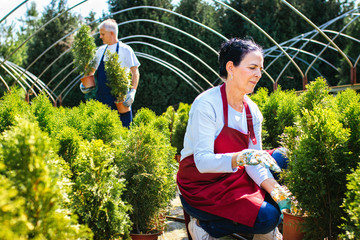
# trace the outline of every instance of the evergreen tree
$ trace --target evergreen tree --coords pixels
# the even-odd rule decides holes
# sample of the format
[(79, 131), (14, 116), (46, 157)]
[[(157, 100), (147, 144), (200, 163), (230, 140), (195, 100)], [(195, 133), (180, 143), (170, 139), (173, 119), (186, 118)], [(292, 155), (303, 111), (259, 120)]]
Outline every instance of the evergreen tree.
[[(54, 46), (43, 55), (34, 63), (33, 63), (40, 55), (57, 41), (73, 31), (79, 26), (79, 17), (69, 11), (65, 12), (68, 9), (66, 0), (52, 0), (43, 12), (40, 20), (40, 24), (43, 25), (53, 20), (37, 33), (29, 43), (27, 52), (28, 56), (27, 63), (27, 68), (31, 63), (32, 65), (28, 70), (37, 76), (38, 76), (57, 58), (71, 47), (72, 41), (70, 37), (66, 37)], [(70, 72), (73, 69), (70, 67), (65, 70), (61, 74), (57, 76), (58, 73), (64, 69), (68, 64), (72, 62), (72, 57), (70, 53), (63, 56), (54, 64), (41, 76), (41, 80), (46, 84), (49, 84), (50, 89), (54, 89)], [(80, 91), (73, 90), (67, 98), (66, 104), (71, 106), (76, 105), (83, 97)], [(57, 95), (77, 76), (73, 74), (73, 75), (67, 78), (55, 91)], [(60, 13), (62, 16), (57, 17)]]
[[(135, 111), (141, 107), (146, 107), (150, 108), (158, 114), (164, 112), (169, 105), (175, 105), (180, 102), (191, 103), (199, 93), (183, 79), (167, 68), (159, 64), (145, 58), (140, 57), (141, 64), (140, 69), (141, 76), (136, 98), (133, 106)], [(198, 42), (173, 29), (165, 27), (159, 24), (144, 22), (139, 22), (135, 23), (123, 24), (119, 27), (119, 38), (139, 34), (152, 36), (182, 47), (204, 61), (216, 71), (217, 61), (217, 55)], [(152, 9), (140, 9), (121, 13), (114, 16), (118, 23), (122, 23), (129, 20), (142, 18), (149, 19), (168, 24), (199, 38), (217, 51), (221, 41), (219, 37), (198, 25), (172, 14), (163, 11)], [(190, 0), (186, 1), (181, 1), (175, 11), (181, 14), (214, 28), (218, 27), (218, 17), (215, 16), (216, 12), (213, 6), (204, 1), (199, 1)], [(197, 60), (181, 50), (163, 42), (144, 37), (144, 38), (129, 39), (123, 42), (136, 41), (141, 41), (152, 44), (173, 54), (188, 64), (205, 77), (207, 81), (212, 82), (217, 80), (217, 76), (212, 73)], [(201, 86), (200, 92), (210, 87), (208, 83), (192, 70), (179, 61), (165, 53), (154, 48), (143, 44), (131, 44), (134, 51), (148, 54), (165, 61), (186, 73), (190, 77)], [(110, 0), (110, 11), (113, 13), (130, 7), (142, 5), (149, 5), (169, 9), (174, 9), (169, 0), (146, 1), (147, 0), (136, 1)]]
[[(27, 10), (24, 18), (21, 17), (19, 21), (23, 23), (18, 30), (14, 21), (8, 26), (6, 19), (4, 23), (0, 24), (0, 62), (6, 59), (11, 62), (19, 66), (23, 67), (27, 60), (27, 45), (22, 45), (25, 40), (33, 33), (35, 28), (37, 25), (37, 19), (38, 13), (36, 10), (36, 5), (33, 1), (30, 6)], [(0, 68), (0, 76), (6, 81), (9, 86), (13, 85), (15, 83), (15, 79), (6, 71), (2, 68)], [(5, 86), (1, 80), (0, 83), (0, 95), (7, 90)]]
[[(229, 5), (243, 14), (253, 21), (279, 43), (286, 41), (304, 33), (314, 30), (308, 23), (287, 6), (279, 1), (271, 0), (255, 0), (251, 1), (247, 0), (230, 0)], [(344, 0), (346, 1), (302, 0), (287, 1), (301, 12), (314, 23), (319, 26), (349, 10), (353, 1)], [(232, 11), (224, 9), (224, 13), (221, 18), (222, 26), (225, 35), (229, 37), (234, 36), (243, 37), (250, 36), (266, 49), (275, 45), (255, 27), (249, 23)], [(298, 90), (302, 88), (302, 79), (295, 67), (291, 64), (279, 80), (279, 84), (285, 89), (294, 88)], [(317, 61), (314, 67), (321, 70), (321, 73), (327, 75), (327, 79), (330, 85), (336, 85), (337, 80), (332, 77), (337, 73), (323, 62)], [(271, 76), (275, 79), (289, 60), (282, 56), (268, 71)], [(340, 55), (336, 54), (332, 51), (327, 51), (321, 57), (336, 65)], [(322, 50), (323, 46), (312, 44), (307, 44), (306, 51), (317, 54)], [(262, 80), (257, 87), (266, 87), (272, 90), (271, 81), (264, 75)], [(314, 58), (301, 53), (297, 56), (310, 64)], [(295, 60), (304, 73), (308, 65), (298, 59)], [(333, 29), (339, 29), (345, 24), (341, 20), (331, 25)], [(319, 75), (314, 71), (310, 71), (308, 77), (310, 81)], [(314, 40), (325, 42), (324, 38), (319, 34)], [(291, 47), (299, 48), (305, 43), (301, 41)], [(268, 57), (264, 67), (274, 59)], [(277, 56), (280, 52), (272, 52), (272, 55)], [(287, 51), (292, 55), (297, 51)]]

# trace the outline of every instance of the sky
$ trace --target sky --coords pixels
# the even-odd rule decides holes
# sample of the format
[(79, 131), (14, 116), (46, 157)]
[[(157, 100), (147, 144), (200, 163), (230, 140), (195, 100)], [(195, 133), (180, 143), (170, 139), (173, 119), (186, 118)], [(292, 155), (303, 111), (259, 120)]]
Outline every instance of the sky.
[[(80, 14), (84, 17), (88, 16), (89, 12), (92, 11), (96, 12), (96, 18), (101, 17), (103, 12), (108, 12), (108, 7), (107, 0), (88, 0), (72, 10), (72, 11)], [(51, 0), (29, 0), (14, 12), (6, 18), (7, 23), (14, 21), (15, 24), (21, 24), (16, 20), (25, 15), (27, 7), (30, 7), (30, 2), (35, 1), (36, 3), (37, 9), (39, 13), (42, 13), (44, 9), (51, 1)], [(20, 4), (26, 0), (0, 0), (0, 21), (4, 17), (11, 11)], [(84, 1), (85, 0), (67, 0), (68, 7), (71, 7), (75, 5)], [(172, 3), (175, 4), (179, 3), (180, 0), (173, 0)], [(360, 0), (355, 1), (359, 4)]]
[[(107, 0), (87, 0), (87, 1), (74, 8), (72, 11), (80, 14), (84, 17), (88, 16), (89, 12), (92, 11), (96, 12), (96, 17), (101, 17), (102, 12), (108, 12), (108, 7)], [(37, 7), (37, 11), (41, 14), (44, 10), (44, 8), (50, 4), (51, 0), (29, 0), (14, 12), (6, 18), (7, 24), (13, 21), (16, 23), (18, 19), (25, 15), (27, 8), (31, 6), (31, 2), (35, 2)], [(6, 15), (20, 4), (24, 2), (24, 0), (0, 0), (0, 20), (4, 18)], [(67, 6), (70, 7), (74, 6), (79, 3), (83, 2), (85, 0), (67, 0)]]

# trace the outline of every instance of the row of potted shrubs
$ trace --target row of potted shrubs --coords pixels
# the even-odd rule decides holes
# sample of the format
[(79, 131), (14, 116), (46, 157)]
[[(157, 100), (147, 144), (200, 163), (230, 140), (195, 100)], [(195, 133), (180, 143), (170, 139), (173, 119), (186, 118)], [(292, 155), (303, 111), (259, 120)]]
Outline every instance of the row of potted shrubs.
[(306, 86), (306, 91), (300, 93), (278, 90), (269, 95), (265, 89), (261, 89), (251, 97), (259, 106), (264, 116), (263, 133), (263, 140), (265, 148), (271, 148), (282, 146), (287, 149), (286, 154), (289, 160), (287, 170), (281, 174), (282, 181), (290, 190), (296, 198), (298, 205), (306, 215), (304, 226), (304, 239), (360, 239), (360, 184), (359, 180), (360, 162), (360, 95), (353, 90), (348, 89), (335, 95), (331, 95), (325, 79), (320, 77)]
[(164, 227), (167, 208), (176, 193), (174, 177), (177, 169), (177, 162), (173, 159), (177, 149), (170, 144), (178, 123), (178, 113), (171, 107), (161, 116), (157, 116), (149, 109), (139, 109), (129, 130), (122, 127), (118, 114), (99, 102), (91, 100), (72, 108), (54, 108), (44, 93), (33, 99), (30, 105), (22, 99), (20, 90), (14, 89), (0, 99), (0, 183), (0, 223), (2, 227), (0, 239), (127, 239), (133, 233), (144, 233), (162, 231)]
[[(175, 176), (177, 164), (172, 157), (181, 150), (190, 105), (181, 103), (176, 111), (170, 106), (164, 114), (157, 116), (150, 109), (140, 109), (136, 114), (130, 129), (122, 128), (117, 113), (95, 101), (89, 101), (71, 109), (53, 107), (45, 95), (40, 95), (29, 105), (19, 97), (19, 91), (14, 90), (0, 100), (0, 130), (1, 134), (0, 167), (0, 223), (3, 227), (0, 235), (0, 239), (25, 239), (29, 238), (50, 239), (102, 239), (127, 238), (130, 232), (149, 232), (163, 229), (166, 208), (175, 194)], [(286, 147), (289, 160), (288, 169), (283, 172), (281, 181), (289, 188), (306, 214), (305, 225), (305, 239), (360, 239), (360, 181), (360, 95), (349, 89), (336, 95), (330, 95), (325, 79), (319, 78), (307, 85), (307, 90), (302, 93), (278, 90), (270, 94), (264, 89), (260, 89), (251, 97), (259, 106), (264, 116), (263, 133), (264, 148)]]

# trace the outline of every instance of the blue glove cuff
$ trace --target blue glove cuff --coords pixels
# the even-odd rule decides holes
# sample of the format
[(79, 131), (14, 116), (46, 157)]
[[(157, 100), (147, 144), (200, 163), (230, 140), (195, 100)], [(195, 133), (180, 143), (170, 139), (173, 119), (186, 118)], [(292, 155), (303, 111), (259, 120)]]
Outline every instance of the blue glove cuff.
[(283, 200), (279, 202), (278, 201), (278, 205), (280, 209), (280, 211), (281, 211), (285, 209), (289, 209), (290, 211), (291, 207), (291, 202), (289, 198), (287, 198)]

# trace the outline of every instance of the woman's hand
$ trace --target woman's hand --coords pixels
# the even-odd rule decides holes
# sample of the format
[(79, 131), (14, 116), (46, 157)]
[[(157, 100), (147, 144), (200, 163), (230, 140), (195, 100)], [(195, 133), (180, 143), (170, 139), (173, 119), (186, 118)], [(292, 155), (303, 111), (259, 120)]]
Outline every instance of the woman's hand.
[(271, 196), (278, 205), (281, 211), (285, 210), (290, 211), (291, 207), (291, 203), (290, 198), (291, 194), (287, 187), (286, 186), (282, 186), (278, 184), (276, 184), (276, 185), (273, 189), (270, 194)]
[(236, 154), (236, 165), (239, 166), (257, 165), (259, 164), (265, 167), (266, 168), (270, 168), (272, 171), (277, 172), (281, 172), (281, 168), (277, 165), (276, 161), (272, 158), (268, 152), (260, 150), (250, 149), (246, 149)]

